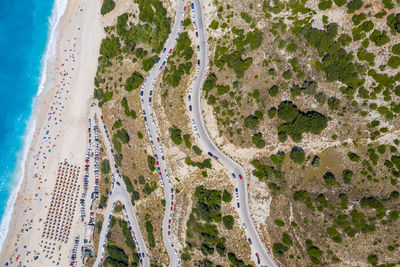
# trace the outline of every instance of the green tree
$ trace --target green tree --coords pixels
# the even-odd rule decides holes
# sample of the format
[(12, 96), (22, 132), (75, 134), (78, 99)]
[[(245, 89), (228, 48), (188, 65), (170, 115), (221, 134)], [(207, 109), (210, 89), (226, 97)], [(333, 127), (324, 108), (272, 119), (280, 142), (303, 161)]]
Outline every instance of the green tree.
[(257, 117), (253, 115), (251, 115), (247, 116), (244, 120), (244, 126), (249, 129), (254, 130), (258, 127), (259, 121)]
[(225, 202), (230, 202), (232, 200), (232, 196), (228, 191), (224, 189), (222, 196), (222, 200)]
[(226, 229), (230, 230), (233, 229), (234, 221), (234, 217), (231, 215), (226, 215), (228, 216), (223, 216), (222, 221), (223, 219), (223, 223)]
[(303, 149), (295, 146), (295, 147), (292, 148), (290, 155), (290, 157), (293, 161), (294, 162), (298, 164), (302, 164), (305, 160), (305, 153)]
[(103, 0), (103, 3), (101, 9), (101, 15), (104, 15), (110, 12), (115, 8), (115, 4), (113, 0)]
[(104, 159), (101, 164), (101, 172), (104, 174), (108, 174), (110, 171), (110, 167), (109, 160), (105, 159)]
[(136, 89), (143, 83), (144, 79), (141, 73), (140, 73), (136, 71), (134, 72), (133, 72), (131, 76), (127, 78), (125, 86), (125, 90), (129, 92), (130, 92), (135, 89)]
[(173, 142), (177, 145), (183, 144), (182, 143), (183, 141), (181, 133), (181, 130), (174, 125), (173, 126), (169, 128), (169, 130), (170, 136)]

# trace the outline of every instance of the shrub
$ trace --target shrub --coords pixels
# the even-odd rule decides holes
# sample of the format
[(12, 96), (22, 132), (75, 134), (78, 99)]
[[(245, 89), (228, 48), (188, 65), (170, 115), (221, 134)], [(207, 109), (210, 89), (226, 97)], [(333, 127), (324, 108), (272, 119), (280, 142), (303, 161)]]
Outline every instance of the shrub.
[(296, 51), (298, 47), (296, 43), (292, 42), (290, 42), (287, 46), (286, 50), (290, 52), (294, 52)]
[(190, 140), (190, 135), (188, 134), (184, 134), (183, 137), (184, 143), (185, 145), (189, 150), (192, 146)]
[(266, 144), (264, 140), (262, 138), (262, 133), (257, 133), (252, 136), (252, 142), (256, 147), (262, 149), (260, 148), (264, 148)]
[(176, 145), (180, 145), (183, 142), (181, 134), (181, 130), (174, 125), (172, 126), (174, 127), (170, 127), (169, 130), (170, 136), (172, 140)]
[(209, 27), (214, 30), (216, 30), (217, 29), (219, 25), (218, 21), (214, 20), (211, 21), (213, 22), (211, 22)]
[(262, 111), (260, 110), (256, 110), (255, 112), (255, 116), (258, 117), (256, 118), (260, 120), (263, 119), (263, 115), (264, 116)]
[(400, 43), (399, 43), (397, 44), (396, 44), (392, 46), (392, 50), (393, 54), (400, 55)]
[(276, 154), (274, 154), (270, 156), (271, 161), (275, 164), (278, 165), (282, 165), (285, 159), (285, 153), (283, 152), (279, 152)]
[(299, 111), (295, 105), (292, 102), (288, 101), (282, 101), (278, 107), (278, 118), (287, 122), (291, 122), (292, 121), (296, 118), (299, 113)]
[(363, 5), (363, 1), (361, 0), (353, 0), (347, 3), (348, 13), (353, 13), (357, 10), (361, 8)]
[(358, 25), (359, 24), (368, 17), (366, 15), (365, 13), (361, 13), (359, 14), (354, 14), (352, 18), (352, 20), (354, 24), (354, 25)]
[(337, 110), (339, 109), (339, 105), (340, 103), (339, 99), (335, 98), (336, 97), (332, 97), (328, 99), (328, 107), (332, 110)]
[(377, 256), (378, 255), (373, 254), (369, 254), (367, 258), (367, 260), (370, 264), (374, 266), (378, 264), (379, 260)]
[(288, 251), (288, 247), (283, 244), (279, 242), (278, 243), (274, 243), (273, 246), (273, 250), (274, 254), (279, 255), (277, 256), (281, 256), (283, 255)]
[(274, 97), (279, 93), (279, 89), (278, 86), (274, 85), (268, 90), (270, 96)]
[(302, 164), (305, 160), (305, 151), (301, 148), (296, 146), (292, 148), (290, 155), (290, 157), (293, 161), (294, 162), (298, 164)]
[(108, 59), (110, 59), (120, 54), (120, 44), (119, 40), (116, 36), (112, 35), (111, 36), (104, 39), (102, 41), (100, 49), (100, 55)]
[(277, 226), (282, 227), (286, 224), (281, 220), (279, 219), (275, 219), (274, 222)]
[(201, 155), (202, 151), (198, 146), (194, 145), (193, 147), (192, 145), (192, 148), (196, 155)]
[(155, 169), (155, 158), (152, 156), (148, 155), (147, 160), (148, 166), (150, 171), (153, 172)]
[(151, 69), (154, 65), (155, 64), (158, 57), (159, 56), (155, 55), (154, 56), (143, 60), (142, 63), (143, 70), (146, 72), (150, 71)]
[(293, 242), (289, 234), (285, 232), (282, 235), (282, 242), (287, 245), (290, 246), (292, 246)]
[(318, 8), (321, 10), (325, 10), (331, 8), (332, 4), (333, 3), (329, 0), (323, 0), (325, 1), (321, 1), (318, 5)]
[(230, 215), (226, 215), (228, 216), (223, 216), (222, 221), (223, 219), (223, 223), (226, 229), (231, 230), (233, 228), (234, 222), (234, 217)]
[(297, 201), (304, 201), (307, 197), (308, 199), (308, 192), (306, 191), (296, 191), (293, 196), (293, 199)]
[(110, 171), (110, 167), (109, 160), (105, 159), (104, 159), (101, 164), (101, 172), (104, 174), (108, 174)]
[(347, 169), (343, 170), (342, 174), (344, 183), (346, 184), (350, 184), (350, 182), (354, 174), (351, 170)]
[(351, 161), (355, 162), (359, 162), (360, 158), (356, 153), (352, 152), (348, 152), (348, 156)]
[(143, 76), (139, 72), (135, 71), (136, 72), (133, 72), (131, 76), (127, 78), (125, 86), (125, 90), (129, 92), (130, 92), (135, 89), (136, 89), (141, 85), (144, 80)]
[(224, 189), (222, 196), (222, 200), (225, 202), (230, 202), (232, 200), (232, 196), (229, 192)]
[(101, 15), (104, 15), (110, 12), (115, 8), (115, 4), (113, 0), (103, 0), (103, 3), (101, 9)]
[(275, 117), (277, 113), (277, 109), (273, 107), (269, 109), (268, 112), (268, 117), (272, 119), (273, 118)]
[(327, 186), (335, 186), (337, 184), (334, 174), (328, 171), (329, 172), (326, 172), (323, 176), (325, 182)]
[(390, 38), (386, 35), (386, 31), (383, 31), (375, 30), (370, 34), (369, 39), (372, 41), (378, 46), (382, 46), (386, 44), (390, 41)]
[(388, 61), (388, 66), (395, 69), (399, 67), (400, 65), (400, 57), (396, 56), (391, 56)]
[(387, 18), (387, 24), (391, 30), (392, 34), (400, 33), (400, 13), (395, 14), (390, 14)]
[(257, 128), (258, 126), (259, 121), (257, 117), (253, 115), (251, 115), (247, 116), (244, 120), (244, 126), (249, 129), (253, 130)]
[(150, 247), (153, 248), (155, 247), (155, 240), (153, 232), (153, 227), (151, 221), (146, 221), (145, 226), (148, 237), (148, 242)]

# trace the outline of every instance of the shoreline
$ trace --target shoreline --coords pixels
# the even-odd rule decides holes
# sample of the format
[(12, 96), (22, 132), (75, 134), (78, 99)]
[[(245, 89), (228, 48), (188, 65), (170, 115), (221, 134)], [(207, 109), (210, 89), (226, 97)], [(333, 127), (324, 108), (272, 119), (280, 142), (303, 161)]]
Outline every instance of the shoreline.
[[(48, 209), (52, 199), (59, 163), (65, 160), (82, 169), (87, 145), (86, 135), (89, 110), (89, 103), (93, 94), (93, 81), (96, 71), (99, 48), (103, 33), (99, 22), (100, 6), (99, 1), (59, 0), (55, 0), (53, 10), (59, 11), (60, 3), (65, 3), (65, 9), (55, 25), (49, 32), (50, 36), (46, 48), (46, 54), (43, 60), (41, 81), (34, 102), (34, 107), (26, 129), (26, 135), (23, 147), (23, 159), (17, 165), (21, 172), (21, 176), (14, 194), (14, 204), (9, 211), (10, 217), (8, 232), (1, 249), (3, 264), (19, 264), (31, 266), (55, 265), (57, 263), (62, 266), (69, 265), (70, 254), (75, 236), (80, 236), (83, 225), (79, 218), (79, 208), (75, 211), (69, 235), (66, 243), (53, 242), (52, 249), (57, 249), (58, 258), (45, 251), (49, 246), (44, 245), (43, 232), (45, 228)], [(77, 185), (83, 184), (83, 177), (78, 176)]]
[(51, 65), (51, 60), (55, 61), (56, 56), (55, 51), (56, 47), (54, 42), (57, 37), (57, 31), (59, 22), (65, 11), (68, 0), (54, 0), (54, 2), (50, 18), (48, 32), (47, 34), (48, 38), (44, 52), (41, 58), (40, 69), (41, 69), (37, 92), (32, 101), (31, 108), (31, 113), (27, 122), (24, 136), (22, 146), (18, 152), (18, 161), (13, 176), (16, 183), (8, 198), (5, 210), (0, 223), (0, 252), (3, 248), (4, 243), (7, 238), (10, 224), (12, 217), (18, 194), (20, 193), (22, 182), (23, 182), (26, 170), (26, 163), (31, 145), (32, 145), (33, 137), (37, 127), (37, 119), (40, 113), (38, 109), (40, 108), (41, 99), (45, 94), (45, 85), (48, 75), (48, 65)]

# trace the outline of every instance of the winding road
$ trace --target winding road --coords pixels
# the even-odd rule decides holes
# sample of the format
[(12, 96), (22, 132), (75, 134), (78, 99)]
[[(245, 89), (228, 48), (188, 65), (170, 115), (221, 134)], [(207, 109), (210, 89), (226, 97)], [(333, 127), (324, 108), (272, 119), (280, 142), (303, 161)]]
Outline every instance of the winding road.
[(204, 26), (202, 8), (199, 0), (193, 0), (193, 7), (194, 23), (195, 29), (198, 33), (198, 38), (200, 49), (198, 53), (198, 58), (201, 62), (198, 65), (199, 74), (194, 80), (189, 90), (188, 100), (188, 104), (192, 121), (192, 125), (199, 147), (208, 152), (209, 156), (223, 164), (228, 171), (232, 173), (232, 177), (236, 186), (237, 192), (237, 201), (236, 206), (244, 229), (248, 238), (252, 252), (252, 257), (258, 265), (262, 266), (275, 267), (277, 265), (267, 251), (262, 242), (252, 222), (249, 212), (248, 206), (247, 183), (246, 173), (243, 167), (224, 154), (213, 142), (208, 134), (202, 118), (201, 104), (200, 104), (202, 84), (208, 67), (208, 47), (206, 33), (206, 29)]

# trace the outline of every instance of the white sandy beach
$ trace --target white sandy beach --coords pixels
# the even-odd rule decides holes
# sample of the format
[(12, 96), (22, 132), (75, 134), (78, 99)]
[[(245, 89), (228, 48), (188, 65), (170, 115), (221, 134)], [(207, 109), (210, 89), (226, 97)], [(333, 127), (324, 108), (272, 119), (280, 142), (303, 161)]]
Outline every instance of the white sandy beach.
[[(57, 28), (56, 58), (47, 63), (47, 76), (44, 91), (38, 98), (35, 109), (36, 126), (32, 142), (27, 156), (23, 181), (14, 206), (8, 234), (1, 252), (1, 265), (8, 263), (9, 266), (69, 266), (75, 237), (79, 235), (83, 226), (80, 217), (79, 202), (76, 206), (67, 243), (50, 239), (42, 238), (43, 230), (56, 180), (59, 163), (65, 160), (83, 170), (87, 143), (87, 125), (90, 103), (93, 93), (93, 82), (96, 71), (99, 48), (103, 33), (100, 23), (100, 0), (69, 0), (65, 11)], [(81, 171), (77, 183), (80, 187), (78, 191), (79, 197), (82, 193), (83, 176)]]

